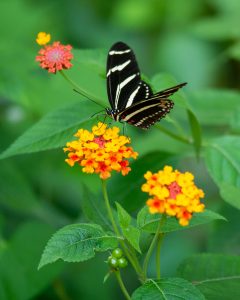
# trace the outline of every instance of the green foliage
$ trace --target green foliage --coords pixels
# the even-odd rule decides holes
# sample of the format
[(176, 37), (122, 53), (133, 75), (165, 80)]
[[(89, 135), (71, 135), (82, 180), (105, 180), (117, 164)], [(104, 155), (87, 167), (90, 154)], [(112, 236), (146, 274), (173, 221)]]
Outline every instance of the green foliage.
[(228, 300), (233, 299), (238, 299), (240, 296), (240, 290), (239, 286), (240, 278), (240, 258), (237, 256), (224, 255), (216, 254), (203, 254), (199, 255), (196, 255), (187, 259), (179, 266), (178, 273), (181, 277), (194, 282), (195, 286), (205, 295), (206, 299), (217, 299), (221, 300), (226, 299)]
[[(108, 250), (121, 247), (126, 268), (121, 272), (133, 299), (171, 299), (177, 297), (184, 299), (232, 300), (240, 298), (239, 285), (239, 257), (234, 255), (239, 253), (240, 137), (240, 96), (239, 89), (240, 31), (239, 27), (240, 11), (240, 0), (150, 1), (127, 0), (115, 2), (105, 0), (64, 2), (48, 1), (5, 0), (0, 3), (1, 18), (0, 119), (1, 149), (0, 158), (0, 300), (56, 299), (123, 299), (113, 280), (113, 270), (105, 271), (110, 267), (102, 262), (109, 256)], [(113, 228), (101, 194), (98, 178), (94, 175), (81, 174), (78, 166), (70, 169), (64, 161), (66, 157), (61, 148), (72, 139), (79, 128), (89, 129), (92, 125), (104, 120), (103, 116), (94, 115), (109, 106), (106, 88), (106, 55), (111, 44), (119, 40), (127, 42), (135, 51), (143, 77), (152, 87), (155, 92), (187, 81), (186, 86), (171, 97), (174, 102), (174, 107), (170, 114), (154, 127), (145, 132), (129, 126), (120, 131), (130, 137), (134, 148), (140, 155), (135, 162), (130, 162), (131, 172), (124, 177), (120, 174), (112, 175), (108, 182), (109, 198), (112, 206), (117, 202), (117, 210), (112, 212), (120, 234), (112, 235)], [(204, 191), (206, 211), (194, 215), (187, 227), (181, 227), (176, 219), (168, 217), (161, 229), (158, 238), (164, 236), (161, 260), (161, 279), (152, 279), (142, 282), (150, 275), (155, 277), (154, 255), (150, 255), (149, 274), (142, 274), (140, 270), (162, 215), (150, 215), (145, 204), (148, 197), (141, 189), (146, 171), (156, 172), (166, 165), (171, 165), (181, 171), (191, 171)], [(40, 30), (52, 33), (52, 40), (73, 45), (73, 67), (62, 74), (50, 74), (40, 69), (35, 59), (40, 47), (35, 44), (35, 36)], [(204, 251), (218, 254), (202, 254), (191, 256), (178, 265), (182, 257)], [(58, 260), (81, 262), (80, 266), (58, 262), (48, 265)], [(37, 271), (37, 266), (45, 244), (52, 234), (43, 254), (39, 267), (46, 266)], [(73, 89), (88, 95), (95, 103), (76, 93)], [(110, 278), (102, 287), (102, 277), (107, 273)], [(177, 243), (187, 240), (187, 244), (178, 247)], [(176, 269), (180, 278), (174, 278)], [(65, 81), (64, 74), (71, 80)]]
[(156, 280), (152, 279), (147, 282), (142, 286), (136, 290), (133, 294), (131, 299), (134, 300), (147, 299), (145, 300), (151, 299), (168, 300), (173, 299), (176, 297), (186, 300), (204, 300), (205, 298), (198, 289), (189, 282), (180, 278), (168, 278), (166, 279)]
[[(32, 298), (48, 285), (49, 285), (51, 281), (55, 279), (63, 269), (63, 265), (58, 263), (48, 267), (41, 271), (37, 271), (38, 258), (42, 251), (44, 244), (49, 236), (53, 231), (50, 227), (45, 224), (37, 222), (29, 222), (24, 224), (18, 229), (14, 235), (6, 244), (0, 256), (0, 298), (4, 300), (10, 299), (23, 300)], [(24, 242), (22, 241), (28, 241), (28, 245)]]
[(239, 209), (240, 205), (238, 195), (240, 191), (239, 179), (240, 181), (240, 138), (233, 136), (225, 136), (213, 140), (206, 150), (206, 163), (211, 176), (219, 187), (221, 195), (225, 201)]
[(116, 203), (118, 215), (119, 222), (122, 230), (123, 235), (127, 240), (137, 251), (141, 253), (141, 251), (139, 245), (140, 236), (140, 232), (137, 228), (132, 225), (131, 224), (131, 217), (122, 206), (118, 203)]
[[(202, 213), (193, 215), (193, 217), (189, 225), (184, 227), (180, 225), (176, 219), (169, 217), (164, 224), (161, 229), (161, 232), (169, 232), (181, 230), (186, 229), (200, 225), (206, 224), (215, 220), (226, 220), (224, 217), (212, 211), (206, 210)], [(137, 218), (137, 222), (139, 229), (152, 233), (156, 232), (159, 222), (161, 219), (161, 215), (157, 214), (149, 214), (149, 212), (148, 207), (144, 207), (138, 214)]]
[(117, 238), (103, 231), (103, 230), (99, 225), (91, 224), (75, 224), (73, 225), (69, 225), (64, 227), (55, 233), (46, 246), (39, 264), (39, 269), (45, 265), (54, 262), (59, 259), (69, 262), (81, 262), (89, 259), (95, 256), (95, 252), (101, 252), (106, 251), (109, 249), (114, 249), (117, 245)]

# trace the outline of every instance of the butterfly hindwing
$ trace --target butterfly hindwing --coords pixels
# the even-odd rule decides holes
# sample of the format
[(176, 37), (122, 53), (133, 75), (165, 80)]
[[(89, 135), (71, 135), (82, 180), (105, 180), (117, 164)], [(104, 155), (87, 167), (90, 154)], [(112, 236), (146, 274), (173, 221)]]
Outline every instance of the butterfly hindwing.
[(167, 99), (162, 99), (151, 98), (146, 100), (138, 102), (131, 106), (132, 107), (127, 108), (118, 115), (119, 120), (124, 121), (130, 124), (140, 128), (147, 129), (166, 115), (172, 108), (174, 104), (171, 100)]

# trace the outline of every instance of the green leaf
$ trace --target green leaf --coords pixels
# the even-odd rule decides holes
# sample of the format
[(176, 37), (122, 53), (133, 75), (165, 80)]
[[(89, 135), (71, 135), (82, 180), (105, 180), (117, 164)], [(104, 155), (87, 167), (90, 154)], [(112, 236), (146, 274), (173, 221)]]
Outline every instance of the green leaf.
[(228, 49), (228, 55), (233, 58), (239, 60), (240, 60), (240, 43), (239, 41), (237, 42)]
[(79, 127), (83, 127), (92, 122), (93, 118), (90, 120), (92, 113), (97, 111), (97, 106), (93, 103), (87, 100), (83, 100), (76, 103), (48, 114), (44, 117), (32, 127), (29, 129), (12, 144), (0, 155), (0, 159), (1, 159), (15, 155), (42, 151), (56, 148), (61, 147), (68, 141), (73, 139), (73, 134), (77, 131)]
[(198, 90), (190, 93), (189, 99), (191, 100), (191, 104), (194, 108), (194, 110), (199, 121), (203, 125), (213, 125), (220, 126), (218, 125), (224, 126), (229, 125), (237, 109), (240, 108), (240, 101), (239, 103), (240, 94), (238, 91), (227, 89), (205, 89), (201, 90)]
[[(194, 214), (188, 226), (181, 226), (176, 219), (177, 218), (172, 217), (168, 217), (166, 221), (163, 225), (161, 231), (164, 232), (168, 232), (182, 230), (187, 229), (200, 225), (206, 224), (215, 220), (226, 220), (224, 217), (216, 213), (209, 210), (205, 210), (204, 212)], [(137, 223), (139, 227), (140, 230), (143, 230), (151, 233), (155, 233), (157, 229), (159, 222), (161, 219), (161, 214), (150, 214), (149, 211), (148, 207), (145, 206), (138, 214), (137, 219)]]
[(188, 115), (188, 119), (191, 127), (192, 137), (193, 137), (194, 145), (196, 153), (196, 156), (199, 157), (199, 153), (201, 148), (202, 136), (201, 127), (196, 117), (193, 112), (188, 109), (187, 111)]
[(240, 198), (235, 196), (240, 194), (240, 141), (239, 137), (233, 136), (225, 136), (213, 140), (206, 150), (205, 161), (210, 174), (213, 179), (220, 189), (220, 193), (224, 200), (236, 208), (240, 209)]
[(111, 225), (107, 217), (107, 212), (105, 208), (104, 203), (101, 199), (102, 198), (98, 197), (91, 192), (87, 188), (86, 186), (83, 186), (83, 195), (81, 201), (81, 207), (84, 214), (87, 219), (88, 220), (94, 223), (98, 224), (103, 227), (103, 229), (109, 230), (111, 229)]
[(120, 204), (116, 202), (118, 217), (120, 225), (123, 235), (132, 246), (140, 253), (141, 253), (141, 250), (139, 246), (140, 238), (140, 233), (139, 229), (131, 225), (131, 217), (127, 212)]
[[(116, 175), (112, 180), (112, 183), (110, 187), (110, 199), (113, 199), (119, 203), (124, 206), (127, 211), (133, 211), (138, 209), (144, 205), (147, 198), (145, 194), (141, 190), (141, 186), (144, 182), (144, 177), (143, 177), (147, 170), (152, 170), (150, 171), (155, 172), (162, 168), (169, 161), (170, 157), (172, 157), (170, 153), (156, 151), (147, 154), (138, 159), (131, 164), (131, 171), (127, 177), (119, 176)], [(111, 190), (111, 186), (114, 187)]]
[(0, 299), (3, 300), (15, 299), (13, 300), (34, 299), (40, 292), (44, 290), (59, 276), (63, 269), (63, 264), (58, 263), (54, 265), (49, 266), (42, 270), (38, 271), (37, 268), (37, 264), (43, 247), (49, 236), (53, 231), (53, 229), (47, 225), (37, 222), (28, 222), (19, 226), (14, 234), (11, 238), (5, 245), (5, 249), (1, 252), (0, 261)]
[(198, 22), (192, 26), (192, 31), (193, 29), (194, 33), (202, 37), (212, 40), (229, 40), (233, 39), (234, 40), (239, 38), (240, 36), (240, 30), (238, 26), (239, 18), (238, 14), (237, 16), (230, 15), (230, 16), (213, 17), (204, 19), (202, 19)]
[(48, 242), (45, 248), (40, 261), (39, 265), (39, 269), (45, 265), (51, 263), (55, 262), (56, 260), (61, 259), (67, 262), (80, 262), (85, 261), (95, 256), (95, 252), (103, 252), (113, 248), (117, 247), (118, 242), (116, 237), (104, 232), (102, 228), (98, 225), (92, 224), (72, 224), (64, 227), (55, 233), (52, 237)]
[(205, 298), (198, 289), (189, 282), (181, 278), (164, 278), (159, 280), (155, 280), (151, 279), (142, 286), (135, 290), (131, 298), (133, 300), (171, 300), (175, 299), (190, 300), (204, 300)]
[(181, 276), (186, 279), (193, 281), (195, 286), (205, 295), (206, 299), (215, 300), (225, 300), (240, 299), (240, 257), (238, 256), (223, 255), (217, 254), (202, 254), (200, 255), (196, 255), (185, 260), (179, 267), (178, 272), (179, 276)]
[[(162, 73), (158, 73), (152, 78), (151, 82), (156, 92), (159, 91), (172, 87), (178, 84), (176, 80), (170, 74)], [(189, 105), (184, 94), (183, 90), (180, 89), (179, 91), (172, 96), (171, 97), (176, 105), (180, 107), (187, 108), (189, 108)]]

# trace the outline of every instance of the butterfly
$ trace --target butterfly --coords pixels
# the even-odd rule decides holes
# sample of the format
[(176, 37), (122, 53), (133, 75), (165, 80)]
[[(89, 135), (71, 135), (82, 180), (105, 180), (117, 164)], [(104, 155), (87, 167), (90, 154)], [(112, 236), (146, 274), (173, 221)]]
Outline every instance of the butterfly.
[(142, 80), (141, 79), (140, 71), (133, 50), (126, 44), (122, 42), (116, 42), (111, 48), (108, 53), (106, 74), (107, 80), (107, 89), (108, 97), (111, 108), (106, 109), (107, 114), (116, 121), (123, 121), (140, 128), (147, 129), (165, 116), (173, 107), (174, 103), (168, 98), (181, 88), (187, 84), (183, 83), (156, 93), (153, 92), (149, 84)]

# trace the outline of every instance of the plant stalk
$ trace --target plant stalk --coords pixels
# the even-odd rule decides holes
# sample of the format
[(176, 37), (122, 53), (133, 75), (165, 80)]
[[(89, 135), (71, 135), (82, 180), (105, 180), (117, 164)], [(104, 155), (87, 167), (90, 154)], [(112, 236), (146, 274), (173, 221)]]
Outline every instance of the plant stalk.
[(127, 300), (131, 300), (131, 298), (122, 280), (122, 278), (119, 270), (118, 270), (114, 272), (118, 281), (120, 287), (124, 295)]
[[(147, 253), (144, 260), (143, 267), (144, 280), (146, 280), (147, 276), (147, 272), (149, 261), (151, 257), (153, 251), (156, 243), (160, 237), (158, 236), (162, 234), (161, 232), (161, 228), (166, 219), (166, 214), (162, 214), (161, 220), (160, 220), (155, 234), (153, 238)], [(160, 259), (159, 262), (160, 264)], [(160, 252), (160, 249), (159, 250)], [(159, 267), (160, 269), (160, 266)]]

